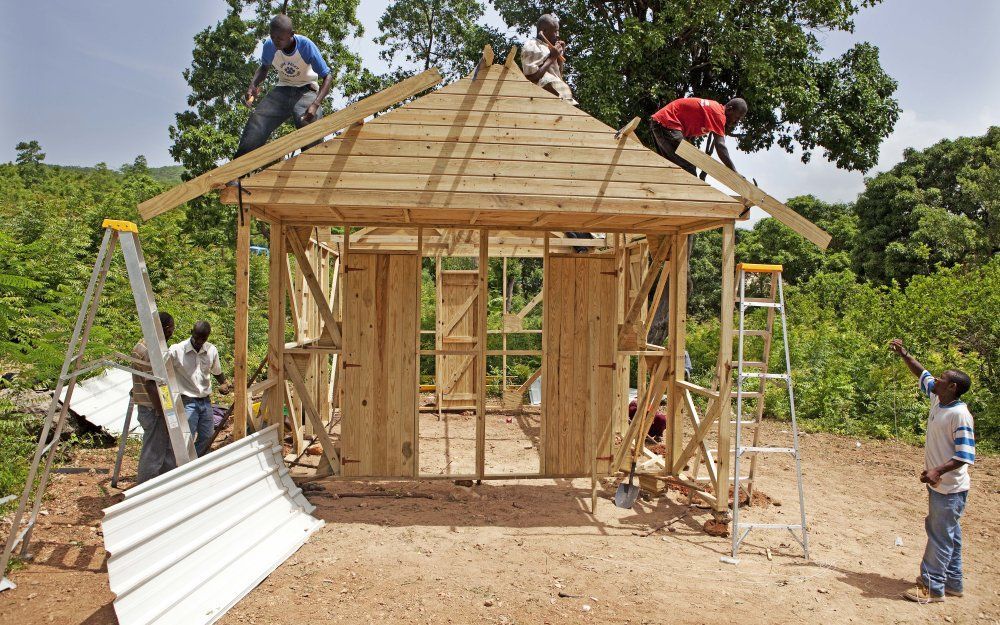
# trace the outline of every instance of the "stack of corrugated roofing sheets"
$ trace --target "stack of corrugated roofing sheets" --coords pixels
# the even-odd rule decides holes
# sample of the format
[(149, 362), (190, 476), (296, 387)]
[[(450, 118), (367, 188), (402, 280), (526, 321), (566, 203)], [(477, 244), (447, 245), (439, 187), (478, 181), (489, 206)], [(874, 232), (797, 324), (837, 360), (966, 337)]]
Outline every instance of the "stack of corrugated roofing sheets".
[(105, 510), (103, 526), (111, 590), (116, 594), (115, 609), (121, 624), (205, 624), (214, 622), (301, 546), (324, 522), (309, 515), (314, 509), (292, 481), (283, 463), (276, 425), (272, 426), (125, 492), (126, 500)]

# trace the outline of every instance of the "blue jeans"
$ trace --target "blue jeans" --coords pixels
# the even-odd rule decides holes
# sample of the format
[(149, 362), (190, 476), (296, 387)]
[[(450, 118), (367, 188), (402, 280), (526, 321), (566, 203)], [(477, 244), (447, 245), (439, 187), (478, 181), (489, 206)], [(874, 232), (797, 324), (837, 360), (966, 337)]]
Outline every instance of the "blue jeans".
[[(243, 132), (234, 159), (264, 145), (276, 129), (291, 117), (297, 129), (307, 125), (301, 119), (306, 110), (316, 99), (317, 93), (309, 86), (297, 87), (279, 86), (271, 89), (253, 110)], [(323, 117), (322, 107), (317, 110), (314, 120)], [(304, 150), (321, 142), (317, 141), (303, 148)]]
[(928, 488), (929, 498), (929, 513), (925, 520), (925, 527), (928, 539), (921, 565), (921, 580), (932, 596), (943, 596), (945, 588), (960, 593), (963, 588), (961, 554), (961, 546), (962, 536), (959, 521), (965, 509), (968, 491), (945, 495)]
[(203, 456), (207, 451), (210, 440), (214, 432), (213, 413), (210, 397), (198, 398), (183, 396), (182, 397), (191, 435), (195, 437), (195, 447), (198, 457)]

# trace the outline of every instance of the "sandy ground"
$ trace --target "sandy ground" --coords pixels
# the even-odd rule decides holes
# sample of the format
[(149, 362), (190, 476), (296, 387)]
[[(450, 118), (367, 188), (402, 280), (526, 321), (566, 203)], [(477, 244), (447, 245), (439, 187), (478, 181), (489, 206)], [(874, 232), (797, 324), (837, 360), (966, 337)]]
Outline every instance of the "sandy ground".
[[(926, 495), (916, 479), (923, 462), (921, 448), (812, 433), (803, 437), (804, 473), (811, 528), (812, 561), (803, 560), (800, 549), (787, 533), (762, 531), (749, 536), (736, 567), (719, 561), (729, 550), (729, 540), (704, 535), (701, 525), (711, 516), (675, 491), (623, 511), (611, 504), (612, 484), (603, 488), (596, 516), (589, 514), (589, 481), (505, 481), (465, 489), (448, 481), (369, 484), (326, 481), (308, 495), (327, 526), (220, 620), (221, 624), (254, 623), (633, 623), (823, 623), (1000, 623), (1000, 458), (981, 458), (973, 473), (973, 489), (964, 521), (966, 596), (926, 607), (899, 597), (912, 583), (922, 551)], [(39, 623), (115, 623), (99, 527), (101, 509), (120, 499), (107, 474), (56, 475), (34, 543), (35, 560), (11, 574), (19, 588), (0, 594), (0, 623), (24, 625)], [(429, 415), (423, 424), (421, 469), (427, 472), (463, 472), (442, 468), (463, 447), (468, 417), (456, 416), (444, 423)], [(761, 489), (782, 505), (746, 511), (746, 520), (788, 519), (796, 516), (793, 473), (787, 460), (772, 458), (762, 466)], [(494, 415), (488, 428), (489, 448), (499, 455), (534, 463), (531, 414), (507, 424), (504, 415)], [(77, 451), (74, 466), (110, 468), (114, 450)], [(429, 494), (428, 498), (334, 497), (338, 494), (381, 491)], [(673, 519), (669, 527), (643, 537), (650, 529)], [(128, 459), (123, 475), (134, 475), (134, 461)], [(781, 426), (768, 426), (767, 433), (778, 438)]]

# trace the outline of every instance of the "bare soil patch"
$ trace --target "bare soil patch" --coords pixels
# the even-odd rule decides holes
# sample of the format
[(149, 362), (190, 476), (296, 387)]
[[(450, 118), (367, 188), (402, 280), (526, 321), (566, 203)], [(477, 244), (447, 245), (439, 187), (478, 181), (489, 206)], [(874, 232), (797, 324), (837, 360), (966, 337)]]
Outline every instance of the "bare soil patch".
[[(922, 552), (926, 495), (918, 479), (923, 450), (899, 443), (864, 441), (824, 434), (802, 435), (807, 505), (810, 511), (812, 560), (807, 562), (788, 533), (758, 532), (748, 537), (736, 567), (718, 561), (729, 552), (729, 540), (707, 536), (701, 529), (710, 513), (687, 505), (687, 496), (674, 490), (627, 511), (613, 507), (611, 480), (602, 490), (596, 517), (589, 513), (589, 480), (503, 481), (465, 488), (447, 481), (381, 483), (319, 482), (320, 490), (307, 493), (328, 525), (223, 618), (220, 623), (584, 623), (748, 623), (800, 622), (810, 624), (861, 622), (1000, 623), (1000, 458), (981, 458), (973, 471), (973, 488), (964, 522), (966, 597), (924, 607), (906, 601), (899, 595), (912, 584)], [(101, 509), (119, 500), (107, 474), (56, 475), (35, 540), (35, 560), (12, 574), (17, 590), (0, 593), (0, 622), (22, 625), (49, 623), (115, 623), (99, 526)], [(783, 521), (798, 515), (790, 460), (770, 457), (761, 468), (760, 491), (783, 505), (751, 506), (743, 518)], [(73, 465), (111, 467), (115, 450), (77, 451)], [(501, 426), (491, 444), (516, 458), (525, 456), (523, 434), (504, 444)], [(379, 493), (378, 497), (333, 497), (338, 493)], [(134, 476), (134, 461), (127, 457), (123, 475)], [(649, 531), (671, 520), (670, 527)]]

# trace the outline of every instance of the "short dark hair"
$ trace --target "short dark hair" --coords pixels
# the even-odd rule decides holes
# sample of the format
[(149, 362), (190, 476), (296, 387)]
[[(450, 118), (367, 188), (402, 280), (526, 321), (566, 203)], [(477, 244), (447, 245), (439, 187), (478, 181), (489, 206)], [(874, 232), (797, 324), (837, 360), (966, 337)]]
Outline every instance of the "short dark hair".
[(158, 314), (161, 325), (161, 327), (165, 327), (169, 326), (174, 325), (174, 320), (171, 314), (161, 310)]
[(210, 335), (211, 331), (211, 327), (209, 322), (202, 320), (195, 323), (192, 330), (192, 335), (206, 336)]
[(272, 18), (269, 25), (271, 31), (279, 31), (290, 32), (294, 30), (291, 18), (284, 14), (279, 14)]
[(960, 397), (971, 388), (971, 378), (965, 373), (959, 370), (952, 369), (945, 372), (951, 382), (956, 383), (956, 397)]
[(726, 108), (733, 108), (740, 112), (744, 114), (748, 111), (748, 106), (746, 101), (742, 98), (733, 98), (727, 103)]

